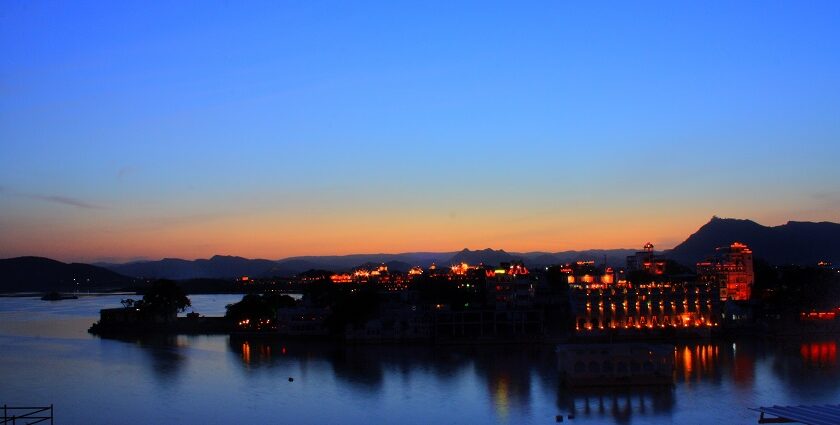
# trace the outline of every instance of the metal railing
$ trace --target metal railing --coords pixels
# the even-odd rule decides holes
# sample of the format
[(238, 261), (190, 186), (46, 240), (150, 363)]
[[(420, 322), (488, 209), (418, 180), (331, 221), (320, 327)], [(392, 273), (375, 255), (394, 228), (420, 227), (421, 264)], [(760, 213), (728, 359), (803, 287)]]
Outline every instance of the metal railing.
[(10, 424), (14, 425), (23, 424), (28, 425), (48, 422), (53, 425), (53, 405), (42, 407), (12, 407), (3, 404), (3, 415), (0, 419), (0, 425)]

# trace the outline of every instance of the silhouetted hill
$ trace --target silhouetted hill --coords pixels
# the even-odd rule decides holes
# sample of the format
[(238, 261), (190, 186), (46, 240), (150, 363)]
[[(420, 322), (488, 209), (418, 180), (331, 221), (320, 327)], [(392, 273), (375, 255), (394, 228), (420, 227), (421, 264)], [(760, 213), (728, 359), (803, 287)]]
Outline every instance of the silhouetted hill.
[(726, 246), (735, 241), (747, 244), (752, 250), (755, 257), (777, 265), (786, 264), (815, 265), (819, 260), (840, 261), (840, 224), (828, 222), (789, 222), (783, 225), (772, 227), (764, 226), (750, 220), (713, 217), (710, 221), (665, 255), (684, 265), (694, 267), (695, 263), (713, 254), (716, 247)]
[(53, 291), (68, 292), (77, 290), (82, 291), (95, 290), (93, 291), (120, 289), (131, 285), (132, 279), (103, 268), (86, 264), (74, 263), (69, 264), (42, 257), (19, 257), (0, 260), (0, 292), (36, 292)]
[(405, 272), (413, 266), (427, 267), (434, 263), (445, 266), (465, 261), (472, 265), (482, 263), (495, 266), (502, 262), (524, 260), (528, 266), (544, 266), (581, 260), (595, 260), (600, 263), (605, 256), (609, 265), (623, 265), (626, 256), (635, 251), (626, 249), (604, 250), (569, 251), (554, 253), (541, 252), (513, 253), (489, 249), (473, 251), (466, 249), (459, 252), (421, 252), (390, 254), (356, 254), (337, 256), (312, 256), (292, 257), (276, 261), (227, 256), (215, 256), (209, 259), (188, 260), (168, 258), (157, 261), (144, 261), (121, 264), (99, 264), (103, 267), (127, 276), (149, 278), (163, 278), (179, 280), (192, 279), (228, 279), (246, 275), (253, 278), (268, 277), (290, 277), (313, 269), (317, 270), (348, 271), (361, 266), (377, 266), (385, 262), (391, 270)]
[(296, 260), (282, 260), (277, 262), (268, 272), (268, 276), (288, 277), (298, 275), (308, 270), (323, 268), (331, 268), (333, 267), (323, 265), (316, 262), (294, 259)]
[[(391, 270), (404, 271), (413, 266), (427, 267), (434, 262), (443, 267), (462, 262), (495, 266), (502, 262), (522, 260), (530, 267), (540, 267), (583, 260), (593, 260), (598, 264), (605, 262), (609, 265), (623, 267), (627, 256), (634, 253), (636, 249), (601, 249), (577, 251), (517, 253), (488, 249), (472, 251), (467, 249), (457, 252), (421, 252), (390, 254), (357, 254), (333, 256), (306, 256), (292, 257), (276, 261), (226, 256), (215, 256), (209, 259), (192, 260), (172, 259), (103, 265), (108, 269), (127, 276), (151, 278), (188, 279), (206, 278), (225, 279), (246, 275), (254, 278), (275, 276), (290, 277), (311, 270), (349, 271), (361, 265), (378, 265), (385, 262)], [(697, 261), (713, 254), (716, 247), (728, 245), (734, 241), (746, 242), (753, 250), (756, 256), (774, 264), (813, 264), (822, 259), (840, 263), (840, 224), (828, 223), (790, 222), (782, 226), (766, 227), (749, 220), (721, 219), (716, 217), (672, 250), (664, 252), (666, 256), (692, 268)]]
[(209, 259), (188, 260), (168, 258), (157, 261), (144, 261), (121, 264), (102, 264), (102, 267), (127, 276), (149, 278), (162, 278), (179, 280), (192, 279), (228, 279), (246, 275), (254, 278), (278, 276), (283, 277), (293, 276), (314, 269), (339, 271), (352, 269), (362, 264), (371, 263), (378, 265), (384, 262), (393, 270), (404, 271), (415, 265), (426, 267), (434, 262), (442, 262), (454, 253), (424, 253), (385, 254), (357, 254), (341, 256), (317, 256), (293, 257), (276, 261), (261, 259), (252, 259), (230, 256), (215, 256)]
[(600, 265), (605, 259), (608, 265), (623, 266), (626, 262), (626, 257), (637, 251), (630, 249), (598, 249), (578, 251), (565, 251), (553, 253), (547, 252), (528, 252), (524, 253), (508, 252), (501, 250), (488, 249), (473, 251), (466, 249), (459, 252), (443, 265), (455, 264), (464, 261), (470, 264), (483, 263), (487, 265), (495, 266), (502, 262), (519, 261), (524, 261), (527, 267), (541, 267), (584, 260), (593, 260)]
[(389, 261), (385, 263), (390, 271), (397, 271), (403, 273), (407, 273), (413, 266), (410, 264), (405, 262), (399, 261), (393, 260), (395, 261)]
[[(304, 256), (287, 258), (278, 261), (277, 270), (288, 272), (285, 275), (298, 274), (310, 269), (322, 269), (339, 271), (350, 270), (363, 264), (372, 263), (377, 265), (383, 263), (398, 262), (415, 266), (427, 267), (433, 263), (443, 264), (456, 253), (452, 252), (436, 253), (432, 252), (414, 252), (410, 253), (388, 254), (356, 254), (336, 256)], [(276, 274), (280, 276), (285, 274)]]
[(519, 261), (523, 259), (508, 253), (503, 250), (495, 250), (488, 248), (481, 250), (472, 251), (465, 248), (449, 259), (448, 264), (457, 264), (463, 262), (470, 264), (478, 264), (482, 263), (486, 265), (496, 266), (503, 262)]
[(181, 280), (185, 279), (208, 278), (222, 279), (243, 276), (261, 277), (271, 275), (270, 271), (278, 265), (275, 261), (260, 259), (249, 259), (232, 256), (221, 256), (217, 255), (209, 259), (186, 260), (169, 258), (158, 261), (147, 261), (122, 264), (111, 264), (106, 266), (108, 269), (127, 276), (148, 278), (161, 278)]
[(242, 257), (232, 256), (221, 256), (217, 255), (208, 260), (196, 260), (197, 265), (209, 275), (203, 277), (219, 278), (245, 276), (253, 276), (258, 277), (267, 275), (269, 270), (278, 264), (274, 261), (263, 259), (247, 259)]
[(606, 262), (607, 265), (618, 267), (623, 267), (626, 263), (626, 256), (633, 254), (638, 250), (632, 249), (592, 249), (594, 250), (570, 251), (566, 251), (554, 253), (537, 252), (529, 253), (512, 253), (512, 255), (518, 256), (523, 258), (529, 267), (539, 267), (583, 261), (592, 260), (599, 264)]

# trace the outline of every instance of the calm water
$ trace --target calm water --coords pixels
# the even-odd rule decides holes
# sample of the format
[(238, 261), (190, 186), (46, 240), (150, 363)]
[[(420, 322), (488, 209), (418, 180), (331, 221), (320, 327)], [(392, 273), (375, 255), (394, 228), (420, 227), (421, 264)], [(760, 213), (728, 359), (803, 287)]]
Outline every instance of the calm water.
[[(758, 405), (840, 403), (840, 386), (835, 341), (830, 339), (771, 344), (748, 342), (682, 345), (677, 347), (676, 385), (670, 390), (570, 391), (559, 386), (554, 356), (551, 347), (340, 347), (327, 344), (304, 344), (231, 339), (225, 336), (185, 336), (142, 341), (105, 340), (85, 333), (101, 308), (119, 306), (120, 296), (104, 296), (54, 302), (28, 298), (0, 298), (0, 405), (54, 405), (58, 424), (106, 423), (142, 424), (159, 423), (286, 423), (290, 424), (445, 423), (474, 424), (479, 423), (552, 424), (556, 415), (574, 413), (576, 417), (564, 423), (757, 423), (757, 414), (746, 409)], [(207, 315), (222, 314), (225, 304), (238, 300), (240, 296), (206, 295), (191, 297), (197, 311)]]

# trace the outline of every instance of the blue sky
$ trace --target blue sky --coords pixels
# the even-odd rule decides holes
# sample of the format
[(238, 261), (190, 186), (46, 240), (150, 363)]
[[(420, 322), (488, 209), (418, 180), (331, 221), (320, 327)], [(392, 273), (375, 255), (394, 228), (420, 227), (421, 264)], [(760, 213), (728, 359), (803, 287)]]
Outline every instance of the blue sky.
[(651, 240), (663, 247), (673, 246), (713, 215), (751, 218), (770, 226), (790, 220), (840, 220), (840, 43), (840, 2), (549, 2), (524, 4), (476, 2), (354, 3), (306, 2), (4, 2), (0, 7), (0, 256), (41, 255), (78, 260), (208, 256), (217, 253), (276, 258), (288, 255), (496, 247), (511, 250), (551, 250), (635, 246)]

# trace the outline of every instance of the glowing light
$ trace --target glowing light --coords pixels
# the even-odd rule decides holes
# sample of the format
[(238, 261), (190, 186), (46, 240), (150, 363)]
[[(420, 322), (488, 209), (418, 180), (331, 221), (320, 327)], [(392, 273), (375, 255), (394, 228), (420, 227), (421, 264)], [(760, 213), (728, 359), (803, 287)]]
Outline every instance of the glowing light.
[(251, 359), (250, 346), (248, 342), (246, 341), (247, 342), (243, 342), (241, 347), (242, 349), (242, 358), (244, 363), (249, 364)]
[(349, 275), (351, 274), (334, 274), (330, 276), (331, 283), (332, 282), (337, 284), (340, 283), (351, 283), (353, 280), (353, 276)]

